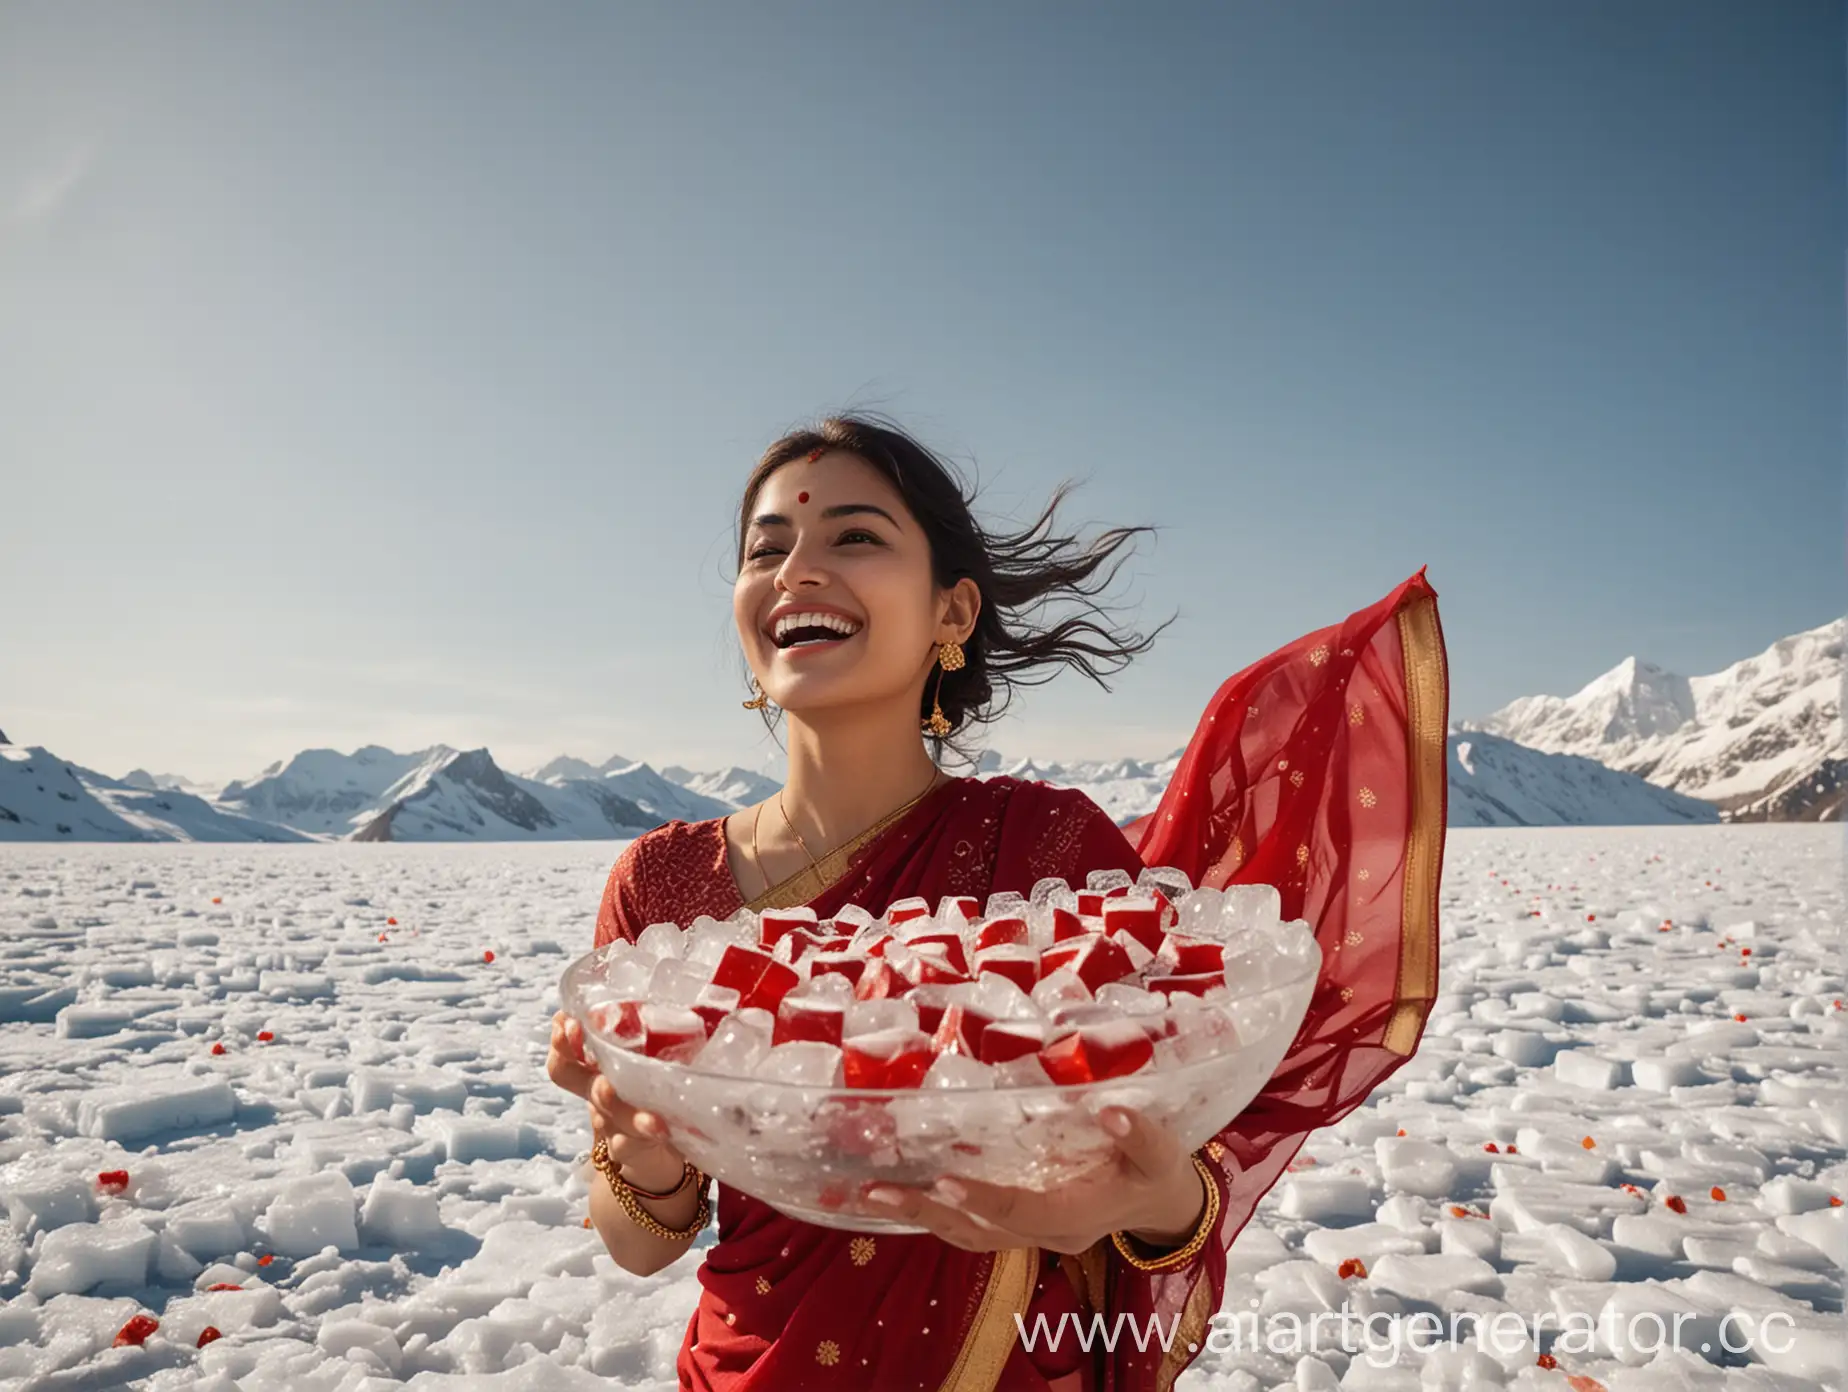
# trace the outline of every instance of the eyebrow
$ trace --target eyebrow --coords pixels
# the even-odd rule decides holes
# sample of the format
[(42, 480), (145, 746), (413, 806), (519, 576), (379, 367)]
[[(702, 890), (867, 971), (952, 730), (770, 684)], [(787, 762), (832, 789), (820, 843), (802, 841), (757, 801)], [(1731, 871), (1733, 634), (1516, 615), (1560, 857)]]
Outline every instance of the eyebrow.
[[(878, 515), (896, 528), (900, 528), (898, 521), (885, 509), (869, 503), (850, 503), (832, 506), (823, 510), (821, 517), (825, 520), (865, 513)], [(753, 526), (789, 526), (789, 520), (786, 516), (774, 513), (765, 513), (753, 518)]]

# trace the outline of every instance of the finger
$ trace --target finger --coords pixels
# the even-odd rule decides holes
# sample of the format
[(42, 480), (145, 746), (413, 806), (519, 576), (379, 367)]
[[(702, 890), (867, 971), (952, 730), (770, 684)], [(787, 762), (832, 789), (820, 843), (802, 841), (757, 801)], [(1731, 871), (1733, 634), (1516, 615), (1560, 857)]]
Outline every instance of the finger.
[(877, 1185), (868, 1190), (865, 1196), (873, 1210), (923, 1228), (947, 1243), (965, 1250), (980, 1252), (1034, 1246), (1031, 1239), (986, 1225), (976, 1218), (934, 1200), (923, 1191), (891, 1185)]
[(589, 1059), (581, 1023), (573, 1017), (566, 1016), (563, 1028), (568, 1047), (578, 1060), (589, 1066)]
[(1053, 1228), (1051, 1205), (1047, 1195), (1014, 1187), (996, 1185), (960, 1177), (943, 1176), (937, 1180), (934, 1189), (937, 1200), (951, 1209), (971, 1216), (993, 1228), (1020, 1233), (1038, 1233)]
[(1180, 1147), (1172, 1132), (1152, 1121), (1144, 1113), (1128, 1108), (1110, 1107), (1098, 1114), (1100, 1122), (1116, 1141), (1118, 1151), (1135, 1177), (1152, 1181), (1164, 1180), (1172, 1174), (1180, 1156)]

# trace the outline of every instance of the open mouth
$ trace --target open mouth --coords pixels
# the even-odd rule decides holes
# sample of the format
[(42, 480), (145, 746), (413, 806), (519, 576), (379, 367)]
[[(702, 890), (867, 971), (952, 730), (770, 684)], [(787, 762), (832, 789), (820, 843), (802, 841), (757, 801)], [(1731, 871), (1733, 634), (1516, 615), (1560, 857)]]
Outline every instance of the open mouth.
[(799, 613), (786, 616), (778, 620), (771, 633), (772, 641), (779, 650), (787, 651), (836, 645), (854, 637), (864, 627), (860, 622), (835, 614)]

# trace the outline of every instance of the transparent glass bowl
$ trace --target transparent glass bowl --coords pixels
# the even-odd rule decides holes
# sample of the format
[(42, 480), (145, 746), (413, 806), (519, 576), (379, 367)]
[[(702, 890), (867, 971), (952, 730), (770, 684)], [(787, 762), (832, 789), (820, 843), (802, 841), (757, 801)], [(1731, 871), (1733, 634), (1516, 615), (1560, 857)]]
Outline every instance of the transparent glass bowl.
[(1106, 1106), (1132, 1107), (1172, 1129), (1186, 1151), (1200, 1147), (1247, 1106), (1270, 1078), (1306, 1015), (1318, 973), (1313, 969), (1221, 1004), (1237, 1030), (1238, 1043), (1196, 1060), (1095, 1083), (986, 1089), (877, 1090), (814, 1086), (709, 1073), (625, 1048), (594, 1025), (584, 997), (605, 954), (628, 946), (618, 943), (573, 962), (561, 980), (562, 1007), (579, 1021), (593, 1058), (625, 1103), (661, 1116), (677, 1149), (703, 1171), (801, 1221), (862, 1232), (920, 1232), (862, 1196), (876, 1182), (922, 1187), (947, 1174), (1044, 1192), (1058, 1188), (1109, 1159), (1115, 1144), (1096, 1117)]

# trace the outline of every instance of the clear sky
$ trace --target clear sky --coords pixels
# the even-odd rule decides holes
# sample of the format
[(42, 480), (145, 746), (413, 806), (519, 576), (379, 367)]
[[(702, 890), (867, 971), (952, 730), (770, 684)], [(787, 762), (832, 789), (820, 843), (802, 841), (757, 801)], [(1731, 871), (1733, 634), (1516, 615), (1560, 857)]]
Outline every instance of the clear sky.
[(1074, 475), (1073, 521), (1159, 523), (1120, 592), (1147, 617), (1181, 618), (1109, 694), (1071, 677), (1028, 694), (992, 742), (1045, 758), (1157, 756), (1182, 744), (1217, 682), (1273, 648), (1370, 602), (1427, 562), (1451, 644), (1453, 716), (1481, 714), (1520, 694), (1571, 691), (1633, 652), (1687, 674), (1711, 671), (1843, 612), (1844, 30), (1838, 3), (1275, 4), (736, 4), (0, 5), (0, 730), (115, 775), (136, 765), (221, 781), (308, 747), (485, 745), (514, 770), (563, 752), (712, 766), (765, 760), (729, 624), (729, 541), (738, 487), (756, 454), (788, 425), (834, 406), (878, 406), (975, 471), (990, 515), (1018, 515)]

